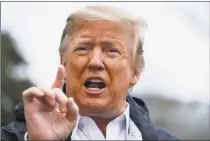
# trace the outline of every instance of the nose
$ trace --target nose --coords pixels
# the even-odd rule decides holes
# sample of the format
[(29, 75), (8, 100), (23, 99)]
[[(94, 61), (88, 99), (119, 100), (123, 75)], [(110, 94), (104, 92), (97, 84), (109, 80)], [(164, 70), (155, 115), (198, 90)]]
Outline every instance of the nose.
[(91, 54), (90, 60), (88, 65), (88, 69), (93, 71), (97, 71), (104, 70), (103, 57), (102, 59), (103, 55), (102, 52), (100, 48), (94, 48), (94, 49)]

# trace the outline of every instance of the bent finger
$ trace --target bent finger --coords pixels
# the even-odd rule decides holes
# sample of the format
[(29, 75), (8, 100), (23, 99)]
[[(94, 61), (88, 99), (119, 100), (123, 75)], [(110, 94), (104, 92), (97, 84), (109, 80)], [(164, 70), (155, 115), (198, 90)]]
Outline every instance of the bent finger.
[(38, 98), (39, 99), (44, 97), (44, 93), (38, 88), (36, 87), (32, 87), (27, 89), (22, 93), (23, 99), (23, 101), (26, 102), (30, 102), (34, 99), (32, 98)]
[(57, 98), (55, 98), (59, 105), (59, 107), (60, 111), (65, 113), (66, 111), (67, 113), (67, 102), (68, 98), (67, 97), (61, 90), (62, 89), (55, 88), (57, 89), (53, 89), (53, 90), (55, 94), (55, 97)]
[(74, 101), (72, 97), (70, 97), (67, 101), (67, 115), (66, 113), (67, 118), (69, 121), (76, 120), (78, 118), (79, 114), (79, 109), (77, 105)]
[(41, 89), (44, 93), (45, 101), (46, 101), (48, 105), (53, 106), (51, 107), (55, 106), (56, 102), (55, 101), (55, 95), (52, 89), (48, 88), (41, 88)]

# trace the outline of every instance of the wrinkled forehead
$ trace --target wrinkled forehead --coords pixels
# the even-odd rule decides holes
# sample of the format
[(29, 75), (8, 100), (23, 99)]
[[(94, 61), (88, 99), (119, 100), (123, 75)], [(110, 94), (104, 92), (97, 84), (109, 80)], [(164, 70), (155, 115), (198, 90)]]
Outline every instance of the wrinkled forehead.
[(97, 42), (95, 41), (101, 42), (99, 41), (111, 42), (120, 45), (127, 50), (132, 50), (131, 46), (133, 46), (133, 37), (132, 39), (129, 33), (125, 27), (119, 24), (104, 20), (99, 20), (97, 21), (88, 21), (80, 22), (76, 25), (68, 25), (68, 31), (62, 42), (60, 46), (60, 53), (63, 54), (67, 48), (72, 46), (73, 45), (74, 45), (80, 41), (88, 40), (92, 42)]
[(131, 39), (128, 33), (124, 27), (118, 24), (114, 23), (113, 23), (106, 21), (92, 21), (90, 22), (86, 22), (78, 26), (77, 30), (73, 31), (75, 32), (71, 34), (71, 39), (73, 40), (88, 39), (93, 41), (96, 40), (117, 40), (118, 42), (122, 42), (123, 44)]

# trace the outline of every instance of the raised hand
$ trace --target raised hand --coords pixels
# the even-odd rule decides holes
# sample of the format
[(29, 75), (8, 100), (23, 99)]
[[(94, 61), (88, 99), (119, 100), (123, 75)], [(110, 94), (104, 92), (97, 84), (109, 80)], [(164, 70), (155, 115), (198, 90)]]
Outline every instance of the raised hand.
[(55, 81), (54, 82), (51, 88), (45, 89), (47, 88), (42, 88), (40, 89), (36, 87), (32, 87), (28, 89), (23, 92), (24, 110), (28, 132), (29, 138), (32, 140), (63, 140), (67, 139), (67, 138), (72, 131), (75, 126), (76, 126), (76, 122), (78, 117), (79, 110), (72, 97), (68, 98), (62, 91), (63, 82), (65, 75), (65, 70), (63, 66), (61, 66), (63, 65), (59, 66)]

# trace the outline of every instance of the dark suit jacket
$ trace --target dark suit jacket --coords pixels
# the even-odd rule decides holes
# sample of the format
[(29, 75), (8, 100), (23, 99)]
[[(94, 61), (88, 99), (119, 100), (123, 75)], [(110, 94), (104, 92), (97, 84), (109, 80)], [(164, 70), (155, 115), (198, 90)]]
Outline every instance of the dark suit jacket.
[[(178, 138), (168, 131), (167, 130), (160, 127), (156, 126), (152, 123), (150, 118), (148, 109), (143, 101), (140, 99), (129, 96), (127, 96), (127, 101), (130, 105), (130, 117), (140, 131), (144, 140), (179, 140)], [(1, 140), (20, 141), (24, 140), (24, 135), (27, 130), (24, 114), (24, 107), (23, 102), (20, 102), (15, 108), (15, 120), (7, 125), (1, 128)], [(69, 140), (71, 139), (71, 135), (70, 134), (68, 138)]]

